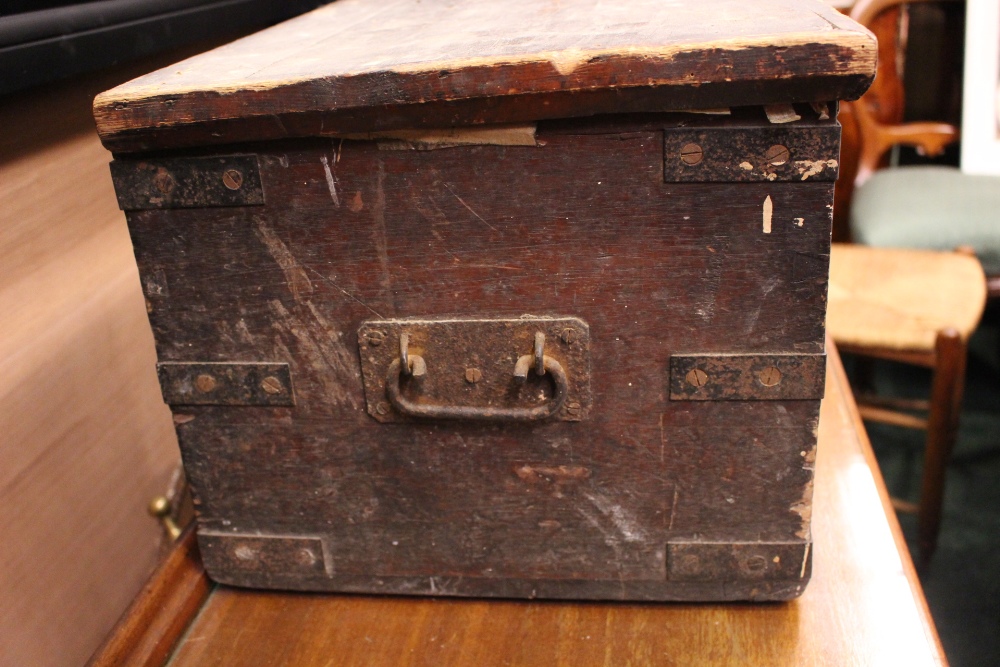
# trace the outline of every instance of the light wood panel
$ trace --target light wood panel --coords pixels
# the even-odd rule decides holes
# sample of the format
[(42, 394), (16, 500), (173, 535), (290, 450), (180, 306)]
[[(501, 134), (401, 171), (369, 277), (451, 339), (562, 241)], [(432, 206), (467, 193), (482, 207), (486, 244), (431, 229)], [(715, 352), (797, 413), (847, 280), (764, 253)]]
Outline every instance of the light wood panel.
[(963, 339), (968, 339), (981, 319), (987, 296), (987, 288), (982, 266), (976, 258), (959, 253), (912, 249), (880, 248), (850, 244), (833, 244), (831, 251), (828, 318), (826, 323), (832, 336), (841, 344), (868, 348), (927, 353), (933, 351), (938, 332), (946, 328), (955, 328)]
[(662, 664), (667, 665), (944, 665), (945, 659), (838, 358), (833, 351), (820, 425), (814, 508), (815, 557), (813, 579), (802, 598), (788, 603), (711, 605), (523, 602), (286, 594), (217, 587), (192, 624), (170, 663), (175, 667), (202, 665), (524, 665), (565, 666)]
[(179, 457), (168, 411), (162, 402), (154, 373), (155, 355), (125, 221), (117, 205), (107, 166), (110, 157), (98, 140), (89, 111), (93, 95), (130, 74), (121, 70), (0, 100), (0, 381), (0, 591), (0, 665), (80, 665), (103, 639), (150, 572), (160, 552), (161, 528), (145, 512), (150, 496), (164, 492)]

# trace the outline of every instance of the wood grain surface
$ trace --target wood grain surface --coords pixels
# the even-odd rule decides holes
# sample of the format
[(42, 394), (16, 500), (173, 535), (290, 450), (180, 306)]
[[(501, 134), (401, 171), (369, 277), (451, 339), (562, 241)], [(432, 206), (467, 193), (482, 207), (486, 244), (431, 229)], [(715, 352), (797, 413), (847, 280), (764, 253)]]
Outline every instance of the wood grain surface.
[(166, 661), (194, 615), (202, 607), (212, 588), (212, 584), (206, 576), (199, 557), (193, 526), (191, 526), (181, 536), (101, 647), (90, 659), (89, 667), (109, 667), (123, 665), (134, 667), (154, 667)]
[(0, 317), (0, 531), (0, 665), (81, 664), (101, 641), (152, 570), (159, 555), (162, 529), (145, 511), (151, 497), (165, 492), (179, 458), (169, 412), (162, 402), (153, 369), (155, 355), (124, 217), (117, 207), (107, 164), (110, 157), (95, 134), (89, 108), (94, 94), (136, 73), (134, 66), (0, 99)]
[[(784, 599), (800, 593), (809, 575), (808, 528), (818, 395), (794, 390), (773, 400), (674, 400), (669, 397), (670, 357), (681, 354), (822, 354), (832, 185), (790, 165), (836, 162), (836, 123), (802, 119), (787, 171), (756, 183), (664, 182), (664, 161), (681, 162), (673, 133), (729, 133), (707, 149), (706, 167), (756, 170), (769, 143), (748, 140), (772, 128), (759, 110), (756, 118), (663, 115), (543, 123), (532, 146), (464, 146), (439, 150), (383, 150), (374, 142), (316, 140), (255, 145), (266, 202), (261, 206), (132, 210), (128, 215), (161, 363), (258, 362), (289, 364), (295, 406), (185, 404), (175, 407), (185, 467), (199, 505), (202, 551), (210, 576), (223, 583), (283, 589), (582, 599)], [(419, 420), (380, 424), (368, 411), (360, 361), (375, 355), (357, 333), (363, 322), (397, 318), (519, 318), (526, 314), (579, 317), (590, 325), (590, 372), (594, 406), (586, 420), (521, 423)], [(768, 575), (757, 577), (734, 555), (715, 575), (677, 573), (672, 550), (690, 544), (786, 544), (791, 551), (757, 554)], [(454, 377), (465, 396), (464, 368), (507, 348), (504, 337), (492, 347), (463, 347), (451, 355), (425, 343), (430, 372)], [(509, 385), (515, 356), (500, 378)], [(554, 356), (563, 343), (549, 331)]]
[(870, 33), (818, 0), (704, 0), (698, 3), (668, 3), (655, 0), (630, 0), (614, 3), (591, 0), (450, 3), (439, 0), (341, 0), (256, 35), (148, 75), (98, 96), (94, 112), (105, 144), (117, 151), (174, 145), (357, 132), (422, 124), (435, 126), (591, 115), (595, 113), (854, 99), (866, 89), (875, 71), (875, 43)]
[(840, 363), (831, 344), (830, 371), (820, 421), (813, 531), (815, 551), (814, 580), (801, 598), (787, 603), (708, 605), (480, 601), (274, 593), (216, 587), (171, 660), (172, 667), (315, 665), (563, 665), (575, 667), (657, 664), (668, 665), (830, 665), (915, 666), (947, 664)]

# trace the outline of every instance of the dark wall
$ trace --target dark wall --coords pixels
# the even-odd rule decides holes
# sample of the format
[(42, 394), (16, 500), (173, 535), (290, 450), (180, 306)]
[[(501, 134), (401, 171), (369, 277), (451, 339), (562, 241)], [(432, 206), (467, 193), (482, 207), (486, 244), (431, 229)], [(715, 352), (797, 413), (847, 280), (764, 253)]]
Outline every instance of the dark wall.
[(88, 2), (69, 2), (65, 0), (5, 0), (0, 11), (0, 95), (84, 72), (127, 62), (198, 41), (219, 39), (248, 33), (325, 4), (324, 0), (100, 0)]

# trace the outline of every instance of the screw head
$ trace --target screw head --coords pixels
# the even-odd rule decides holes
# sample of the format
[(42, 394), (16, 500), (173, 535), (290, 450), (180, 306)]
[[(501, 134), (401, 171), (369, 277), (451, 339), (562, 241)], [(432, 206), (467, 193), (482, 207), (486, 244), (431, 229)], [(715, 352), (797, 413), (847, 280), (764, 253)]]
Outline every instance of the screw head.
[(277, 378), (273, 376), (267, 376), (261, 381), (260, 385), (263, 391), (269, 394), (273, 395), (281, 393), (283, 389), (281, 381)]
[(574, 416), (579, 414), (581, 410), (581, 404), (577, 402), (571, 402), (566, 405), (566, 410), (569, 415)]
[(699, 558), (693, 554), (685, 554), (679, 559), (676, 567), (681, 572), (687, 574), (698, 574), (701, 569), (701, 563)]
[(465, 372), (465, 378), (468, 383), (472, 384), (476, 383), (482, 379), (482, 375), (481, 371), (477, 368), (467, 368)]
[(776, 166), (781, 166), (788, 162), (790, 155), (789, 149), (783, 145), (778, 144), (770, 147), (765, 154), (765, 160), (770, 164)]
[(385, 334), (380, 331), (372, 331), (367, 334), (366, 339), (369, 345), (373, 347), (377, 347), (381, 345), (385, 338)]
[(573, 343), (577, 338), (577, 331), (572, 328), (565, 328), (561, 333), (560, 337), (563, 342), (567, 344)]
[(743, 560), (740, 565), (742, 570), (747, 574), (758, 575), (764, 572), (767, 568), (767, 561), (762, 555), (751, 555), (744, 559)]
[(681, 161), (688, 165), (695, 165), (701, 162), (703, 158), (703, 151), (699, 144), (693, 143), (683, 145), (680, 151), (680, 157)]
[(231, 190), (238, 190), (242, 186), (243, 180), (243, 176), (241, 172), (235, 169), (229, 169), (224, 172), (222, 179), (225, 186)]
[(686, 381), (692, 386), (697, 387), (702, 387), (708, 382), (708, 376), (706, 372), (699, 368), (695, 368), (688, 372), (685, 377)]
[(385, 416), (389, 411), (389, 405), (385, 402), (379, 402), (376, 406), (375, 410), (377, 414)]
[(781, 382), (782, 376), (780, 370), (773, 366), (771, 366), (759, 372), (758, 377), (759, 382), (763, 385), (769, 387), (777, 385)]
[(206, 374), (196, 376), (195, 383), (196, 388), (203, 393), (208, 393), (214, 390), (217, 386), (217, 382), (213, 375)]
[(154, 178), (154, 183), (157, 189), (163, 194), (169, 194), (175, 189), (175, 183), (171, 175), (167, 171), (160, 169)]

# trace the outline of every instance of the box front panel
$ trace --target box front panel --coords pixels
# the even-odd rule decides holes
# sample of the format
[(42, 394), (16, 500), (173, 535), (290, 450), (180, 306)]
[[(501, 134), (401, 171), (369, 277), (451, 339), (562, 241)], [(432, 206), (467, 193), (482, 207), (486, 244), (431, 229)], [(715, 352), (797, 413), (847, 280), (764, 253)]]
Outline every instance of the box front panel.
[[(778, 397), (737, 395), (688, 401), (671, 384), (671, 359), (687, 355), (822, 355), (832, 183), (800, 179), (738, 182), (664, 182), (664, 131), (648, 127), (623, 131), (596, 121), (588, 126), (538, 131), (537, 146), (463, 146), (432, 150), (382, 150), (374, 141), (322, 141), (256, 146), (264, 205), (131, 211), (128, 216), (161, 362), (238, 365), (236, 371), (199, 365), (177, 390), (207, 400), (175, 399), (174, 410), (187, 473), (196, 494), (203, 556), (214, 579), (232, 584), (300, 589), (501, 596), (654, 599), (786, 598), (800, 593), (809, 573), (808, 525), (819, 401), (814, 391)], [(580, 319), (589, 330), (589, 403), (582, 419), (541, 421), (438, 419), (371, 413), (362, 370), (368, 336), (357, 337), (362, 323), (393, 319), (512, 319), (525, 315)], [(446, 365), (435, 354), (426, 340), (427, 373), (465, 373), (496, 350), (452, 345)], [(242, 386), (220, 405), (206, 404), (222, 382)], [(467, 380), (454, 402), (475, 401), (476, 383)], [(396, 329), (380, 344), (399, 347)], [(814, 130), (835, 138), (836, 125)], [(552, 355), (561, 341), (548, 334)]]

